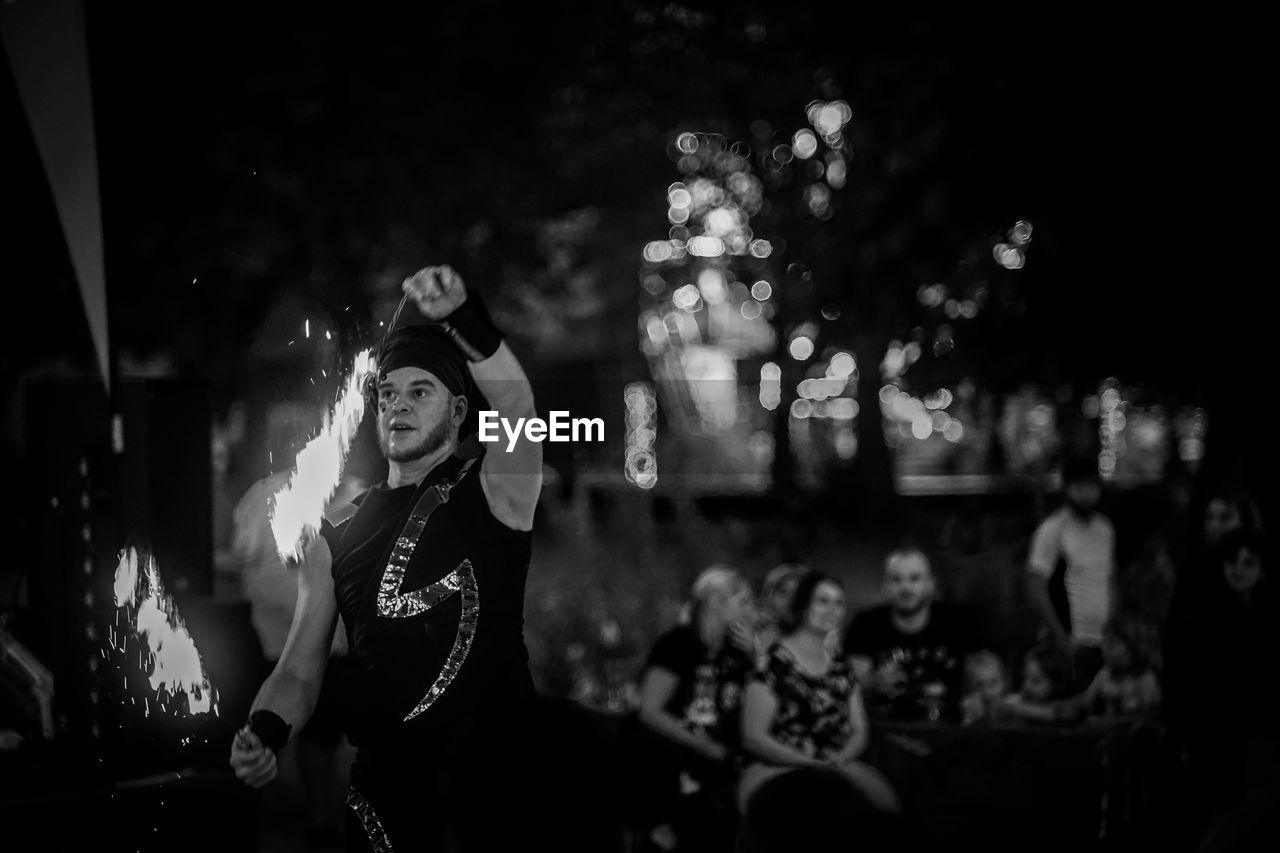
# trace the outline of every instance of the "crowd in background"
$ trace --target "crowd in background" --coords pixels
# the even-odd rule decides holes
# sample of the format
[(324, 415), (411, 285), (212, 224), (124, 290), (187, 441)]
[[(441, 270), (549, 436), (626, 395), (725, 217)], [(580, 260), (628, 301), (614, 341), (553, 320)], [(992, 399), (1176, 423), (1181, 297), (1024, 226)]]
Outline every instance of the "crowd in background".
[[(786, 561), (757, 579), (724, 562), (702, 569), (671, 612), (639, 594), (594, 602), (565, 652), (577, 662), (586, 655), (583, 637), (625, 651), (599, 681), (583, 679), (570, 697), (611, 720), (597, 745), (616, 758), (591, 770), (601, 802), (608, 791), (636, 851), (838, 850), (854, 831), (866, 849), (904, 849), (899, 833), (916, 805), (871, 743), (878, 732), (913, 750), (912, 733), (936, 729), (1099, 733), (1103, 832), (1163, 796), (1186, 808), (1186, 825), (1197, 838), (1219, 838), (1255, 792), (1274, 790), (1278, 732), (1267, 703), (1270, 672), (1280, 648), (1280, 622), (1267, 568), (1271, 558), (1259, 511), (1247, 495), (1206, 495), (1195, 526), (1146, 525), (1122, 562), (1117, 539), (1128, 531), (1099, 510), (1103, 489), (1094, 464), (1069, 464), (1063, 471), (1061, 507), (1045, 512), (1017, 555), (1022, 594), (1011, 604), (1030, 632), (1011, 631), (1009, 605), (977, 593), (958, 597), (945, 573), (959, 563), (938, 541), (964, 542), (966, 531), (947, 530), (937, 540), (900, 542), (882, 559), (878, 596), (850, 589), (844, 574)], [(260, 512), (269, 483), (245, 496), (236, 512), (234, 547), (265, 658), (276, 656), (293, 611), (293, 578), (279, 569)], [(337, 772), (335, 700), (297, 748), (307, 835), (319, 847), (332, 837), (333, 789), (315, 782)], [(662, 626), (651, 641), (634, 648), (640, 611)], [(582, 602), (561, 597), (551, 604), (559, 619), (573, 619)], [(530, 598), (535, 610), (546, 594), (568, 595), (557, 580)], [(536, 619), (528, 630), (536, 652), (541, 632)], [(623, 573), (641, 586), (661, 583)]]
[(622, 727), (623, 763), (635, 771), (629, 797), (635, 822), (650, 850), (733, 850), (735, 843), (766, 844), (770, 829), (765, 803), (800, 795), (829, 803), (829, 840), (867, 837), (895, 825), (905, 804), (891, 781), (867, 759), (869, 732), (939, 726), (1091, 731), (1103, 734), (1104, 823), (1144, 799), (1175, 793), (1189, 810), (1186, 825), (1209, 843), (1249, 817), (1233, 817), (1276, 784), (1278, 726), (1266, 700), (1280, 641), (1280, 624), (1267, 571), (1269, 547), (1257, 509), (1246, 495), (1213, 495), (1205, 502), (1202, 527), (1148, 540), (1125, 567), (1117, 564), (1115, 527), (1097, 508), (1103, 489), (1094, 466), (1070, 464), (1063, 473), (1063, 505), (1042, 520), (1028, 543), (1026, 607), (1039, 627), (1030, 648), (1005, 647), (989, 613), (942, 599), (930, 554), (910, 543), (891, 550), (883, 565), (883, 603), (850, 602), (839, 578), (799, 565), (781, 564), (764, 578), (757, 595), (743, 573), (715, 564), (697, 576), (679, 622), (654, 642), (641, 673), (634, 715)]

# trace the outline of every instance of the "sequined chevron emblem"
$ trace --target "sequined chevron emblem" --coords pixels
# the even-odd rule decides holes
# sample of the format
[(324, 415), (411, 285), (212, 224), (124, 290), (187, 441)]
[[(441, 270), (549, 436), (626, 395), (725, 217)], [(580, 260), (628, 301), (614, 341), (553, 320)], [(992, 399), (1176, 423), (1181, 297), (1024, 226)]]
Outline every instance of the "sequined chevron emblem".
[(470, 470), (475, 460), (470, 458), (453, 480), (439, 483), (429, 488), (415, 506), (393, 548), (380, 580), (376, 603), (377, 615), (384, 618), (406, 618), (424, 613), (455, 594), (461, 594), (461, 613), (454, 644), (441, 670), (424, 696), (402, 721), (407, 722), (426, 710), (447, 690), (465, 661), (473, 641), (479, 614), (479, 591), (472, 563), (466, 558), (448, 575), (419, 589), (407, 591), (403, 589), (406, 571), (413, 553), (429, 518), (436, 508), (448, 501), (450, 491)]
[(421, 590), (429, 602), (423, 609), (428, 609), (458, 591), (462, 597), (461, 613), (454, 644), (440, 672), (421, 700), (402, 720), (407, 722), (428, 709), (449, 687), (466, 659), (473, 641), (478, 621), (480, 603), (479, 592), (472, 565), (469, 560), (464, 560), (449, 576)]

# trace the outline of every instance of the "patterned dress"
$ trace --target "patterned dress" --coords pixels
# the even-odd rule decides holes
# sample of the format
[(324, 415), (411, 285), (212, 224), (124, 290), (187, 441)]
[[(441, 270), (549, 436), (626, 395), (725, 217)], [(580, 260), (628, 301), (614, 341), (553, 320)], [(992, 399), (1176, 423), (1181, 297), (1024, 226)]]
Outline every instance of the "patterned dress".
[(849, 701), (857, 682), (846, 660), (834, 660), (824, 675), (817, 677), (804, 671), (791, 651), (780, 642), (770, 648), (765, 662), (752, 678), (768, 687), (778, 702), (770, 733), (771, 737), (811, 758), (826, 760), (838, 754), (854, 734), (853, 722), (850, 716)]

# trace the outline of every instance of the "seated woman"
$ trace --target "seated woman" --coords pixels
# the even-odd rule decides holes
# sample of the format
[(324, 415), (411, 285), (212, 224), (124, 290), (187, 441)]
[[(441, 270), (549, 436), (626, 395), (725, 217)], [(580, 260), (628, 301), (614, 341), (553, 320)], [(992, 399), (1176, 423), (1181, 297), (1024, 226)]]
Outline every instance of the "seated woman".
[(887, 780), (874, 768), (857, 760), (867, 745), (868, 729), (859, 689), (848, 663), (831, 652), (827, 637), (841, 629), (845, 613), (845, 591), (836, 579), (811, 571), (797, 585), (784, 637), (769, 650), (766, 661), (748, 683), (742, 711), (742, 739), (749, 763), (742, 773), (738, 791), (739, 808), (744, 810), (755, 790), (770, 779), (796, 768), (831, 767), (845, 774), (875, 808), (888, 812), (900, 811), (899, 798)]
[(634, 787), (628, 796), (635, 828), (661, 849), (732, 849), (734, 813), (732, 793), (737, 769), (739, 714), (745, 680), (756, 664), (753, 642), (754, 598), (748, 582), (735, 569), (713, 565), (700, 575), (691, 588), (691, 607), (684, 622), (661, 635), (653, 646), (641, 680), (638, 715), (624, 735), (623, 751)]

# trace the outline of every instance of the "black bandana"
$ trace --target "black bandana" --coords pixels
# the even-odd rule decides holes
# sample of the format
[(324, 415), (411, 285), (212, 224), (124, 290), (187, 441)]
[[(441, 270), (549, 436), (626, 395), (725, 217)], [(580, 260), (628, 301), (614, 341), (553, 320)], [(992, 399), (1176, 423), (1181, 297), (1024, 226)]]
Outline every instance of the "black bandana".
[(390, 371), (404, 367), (418, 367), (432, 373), (454, 395), (466, 394), (468, 376), (465, 358), (444, 332), (435, 326), (412, 325), (400, 328), (389, 336), (380, 352), (377, 366), (379, 379), (384, 378)]

